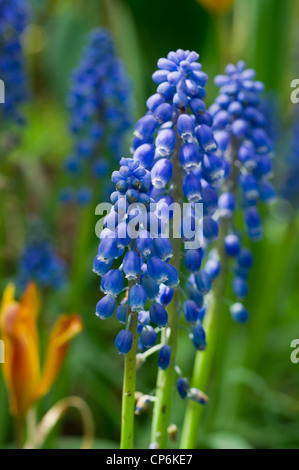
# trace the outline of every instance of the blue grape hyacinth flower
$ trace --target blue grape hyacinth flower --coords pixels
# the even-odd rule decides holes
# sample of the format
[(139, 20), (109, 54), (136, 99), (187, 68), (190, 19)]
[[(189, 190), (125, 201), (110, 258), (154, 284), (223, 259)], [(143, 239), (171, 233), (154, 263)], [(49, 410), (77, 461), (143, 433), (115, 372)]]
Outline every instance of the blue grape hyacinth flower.
[[(103, 28), (98, 28), (90, 33), (79, 65), (72, 74), (71, 85), (67, 101), (71, 117), (70, 124), (70, 131), (74, 142), (72, 153), (65, 159), (64, 169), (69, 179), (70, 185), (76, 187), (72, 199), (80, 205), (86, 205), (92, 200), (91, 182), (98, 179), (104, 179), (111, 170), (111, 162), (118, 163), (123, 152), (126, 134), (131, 126), (131, 86), (122, 63), (117, 56), (112, 36), (109, 31)], [(61, 197), (62, 203), (66, 200)]]
[[(132, 344), (132, 337), (129, 330), (132, 315), (138, 315), (138, 333), (140, 337), (140, 345), (142, 349), (150, 348), (156, 343), (157, 334), (149, 322), (160, 328), (166, 327), (168, 323), (168, 315), (161, 301), (162, 292), (167, 303), (166, 297), (170, 295), (164, 289), (170, 289), (178, 283), (178, 273), (168, 262), (172, 255), (171, 243), (167, 237), (159, 238), (163, 231), (163, 222), (155, 213), (156, 203), (149, 195), (152, 174), (140, 164), (131, 158), (121, 158), (119, 170), (112, 173), (111, 181), (115, 186), (115, 190), (111, 194), (110, 198), (113, 205), (109, 213), (104, 217), (104, 227), (100, 235), (100, 242), (93, 266), (93, 271), (101, 277), (101, 289), (104, 295), (97, 304), (96, 315), (102, 319), (110, 317), (116, 310), (116, 317), (121, 323), (126, 324), (126, 329), (120, 332), (115, 342), (120, 354), (126, 354), (130, 351)], [(149, 304), (149, 313), (145, 310)], [(168, 288), (164, 283), (171, 284)], [(165, 358), (164, 364), (168, 363)]]
[(43, 288), (58, 290), (62, 289), (67, 285), (68, 275), (67, 263), (58, 253), (56, 248), (52, 245), (45, 235), (44, 231), (39, 222), (31, 224), (23, 251), (20, 258), (17, 277), (17, 284), (21, 290), (25, 288), (28, 282), (33, 281)]
[[(190, 275), (187, 281), (180, 276), (180, 286), (190, 300), (178, 301), (185, 312), (185, 317), (190, 326), (198, 321), (198, 314), (203, 305), (204, 296), (209, 292), (212, 284), (212, 277), (206, 272), (202, 271), (202, 262), (204, 255), (204, 247), (218, 237), (218, 221), (216, 215), (218, 199), (218, 188), (224, 177), (225, 169), (222, 156), (217, 154), (217, 143), (214, 137), (212, 116), (207, 112), (205, 102), (206, 93), (205, 88), (208, 78), (198, 60), (199, 54), (179, 49), (158, 61), (158, 69), (152, 76), (154, 82), (158, 85), (156, 92), (147, 101), (148, 112), (136, 123), (132, 145), (133, 159), (141, 164), (151, 172), (150, 196), (157, 202), (157, 210), (163, 219), (164, 214), (171, 213), (171, 207), (174, 202), (181, 204), (185, 202), (189, 202), (189, 212), (184, 214), (179, 231), (183, 241), (194, 241), (196, 224), (200, 225), (203, 233), (202, 246), (192, 249), (187, 249), (181, 245), (180, 249)], [(159, 258), (152, 257), (147, 266), (148, 272), (155, 282), (163, 282), (168, 285), (164, 280), (167, 275)], [(195, 203), (202, 203), (202, 213), (198, 212)], [(190, 230), (190, 234), (186, 233), (187, 226)], [(161, 243), (165, 250), (166, 243)]]
[(11, 128), (14, 125), (19, 125), (24, 123), (23, 106), (27, 100), (29, 95), (25, 61), (22, 42), (22, 36), (27, 26), (29, 18), (29, 3), (25, 0), (17, 0), (13, 1), (4, 0), (0, 0), (0, 78), (4, 83), (4, 94), (5, 99), (0, 108), (0, 112), (2, 123)]
[[(243, 236), (235, 226), (234, 217), (236, 210), (243, 210), (244, 230), (251, 241), (258, 241), (263, 237), (262, 222), (258, 207), (260, 203), (270, 203), (275, 197), (275, 189), (269, 181), (272, 175), (273, 142), (268, 133), (268, 123), (264, 111), (262, 96), (263, 84), (255, 79), (256, 72), (252, 69), (246, 69), (245, 63), (241, 61), (235, 65), (231, 64), (226, 67), (225, 74), (217, 76), (214, 81), (219, 88), (219, 94), (214, 103), (209, 110), (213, 118), (213, 128), (218, 147), (217, 154), (223, 158), (226, 168), (224, 181), (220, 188), (220, 194), (218, 204), (218, 213), (221, 220), (225, 220), (228, 232), (224, 239), (224, 250), (227, 256), (235, 260), (233, 269), (234, 275), (232, 286), (235, 296), (240, 300), (244, 300), (248, 292), (248, 287), (247, 283), (249, 271), (253, 263), (252, 255), (248, 249), (243, 247)], [(234, 319), (239, 318), (239, 314), (231, 314)], [(244, 314), (244, 321), (249, 317)]]

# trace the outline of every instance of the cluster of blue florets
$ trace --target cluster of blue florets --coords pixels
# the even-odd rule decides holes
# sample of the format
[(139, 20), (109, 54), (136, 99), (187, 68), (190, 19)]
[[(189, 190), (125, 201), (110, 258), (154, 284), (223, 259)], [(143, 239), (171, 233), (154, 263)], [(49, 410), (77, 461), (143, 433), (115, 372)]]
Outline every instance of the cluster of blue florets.
[[(220, 254), (209, 246), (218, 236), (220, 218), (228, 218), (231, 230), (224, 240), (226, 254), (235, 260), (234, 291), (239, 301), (247, 295), (247, 277), (253, 261), (250, 251), (241, 245), (241, 237), (232, 224), (236, 205), (236, 188), (241, 188), (246, 227), (250, 238), (256, 240), (261, 237), (261, 225), (257, 207), (259, 199), (266, 203), (274, 197), (274, 191), (268, 180), (271, 173), (271, 142), (264, 130), (265, 121), (259, 108), (259, 96), (263, 84), (254, 81), (254, 72), (246, 69), (243, 63), (226, 67), (227, 76), (217, 77), (216, 82), (222, 89), (215, 103), (208, 112), (204, 102), (207, 76), (201, 69), (197, 52), (179, 50), (158, 61), (158, 69), (153, 75), (153, 81), (158, 84), (156, 93), (147, 100), (148, 111), (136, 124), (132, 146), (133, 159), (122, 159), (120, 169), (111, 176), (117, 190), (110, 195), (114, 207), (106, 218), (98, 253), (94, 263), (94, 271), (102, 277), (101, 288), (105, 295), (98, 303), (96, 314), (101, 318), (108, 318), (116, 310), (116, 318), (128, 326), (115, 338), (119, 353), (126, 354), (131, 348), (133, 336), (128, 327), (132, 312), (138, 312), (138, 328), (140, 349), (149, 348), (156, 343), (157, 333), (150, 323), (159, 328), (166, 328), (168, 320), (165, 308), (172, 299), (174, 287), (178, 285), (180, 274), (180, 290), (183, 301), (178, 307), (182, 312), (185, 324), (189, 325), (189, 335), (196, 349), (203, 350), (207, 347), (205, 331), (202, 324), (213, 282), (221, 272)], [(174, 203), (180, 203), (189, 202), (188, 211), (184, 213), (178, 228), (182, 243), (198, 242), (194, 247), (184, 250), (184, 265), (189, 275), (181, 275), (169, 262), (173, 249), (164, 229), (172, 219), (174, 225)], [(177, 383), (179, 394), (203, 404), (209, 400), (200, 390), (190, 388), (187, 379), (180, 377)], [(240, 323), (247, 320), (248, 312), (240, 301), (230, 306), (232, 318)], [(166, 369), (172, 356), (167, 340), (159, 349), (159, 367)], [(139, 233), (135, 241), (130, 235), (131, 223), (137, 217)], [(147, 223), (155, 219), (156, 234), (147, 228)], [(122, 264), (113, 270), (114, 260), (124, 255)], [(182, 187), (178, 187), (177, 171), (183, 175)], [(139, 203), (148, 208), (140, 216)], [(117, 305), (117, 299), (124, 290), (125, 296)], [(235, 171), (237, 175), (234, 185), (230, 182)], [(124, 288), (125, 276), (130, 284)], [(136, 205), (132, 211), (128, 206), (132, 203)], [(147, 301), (150, 305), (148, 313), (145, 306)], [(108, 228), (111, 222), (115, 229)], [(204, 238), (198, 241), (201, 232)]]
[(27, 25), (29, 12), (27, 0), (17, 0), (13, 1), (5, 0), (0, 0), (0, 79), (4, 82), (5, 88), (5, 102), (1, 104), (0, 111), (2, 118), (2, 125), (6, 125), (6, 123), (22, 124), (24, 121), (22, 110), (22, 106), (28, 97), (28, 88), (21, 38)]
[(100, 28), (90, 33), (87, 45), (84, 50), (81, 63), (73, 73), (71, 87), (68, 99), (68, 105), (71, 115), (70, 130), (75, 142), (72, 154), (68, 156), (64, 163), (64, 167), (70, 178), (70, 184), (77, 183), (76, 190), (72, 187), (67, 187), (62, 191), (61, 199), (64, 203), (75, 199), (78, 203), (83, 205), (89, 202), (92, 196), (92, 191), (89, 183), (95, 178), (102, 178), (108, 175), (111, 169), (111, 162), (119, 162), (123, 149), (125, 136), (131, 124), (131, 86), (122, 64), (116, 55), (114, 44), (111, 35), (107, 30)]
[[(112, 181), (116, 189), (111, 195), (111, 201), (113, 205), (110, 212), (104, 219), (104, 228), (100, 236), (100, 242), (97, 255), (94, 261), (93, 269), (95, 273), (101, 276), (101, 289), (104, 295), (98, 303), (96, 309), (96, 315), (102, 319), (112, 316), (115, 310), (117, 319), (122, 323), (126, 324), (126, 329), (121, 330), (117, 337), (115, 342), (120, 354), (127, 354), (131, 349), (133, 337), (129, 329), (131, 313), (138, 313), (138, 332), (140, 336), (140, 349), (149, 348), (155, 344), (157, 339), (157, 333), (151, 323), (158, 328), (167, 327), (168, 317), (165, 307), (171, 300), (174, 287), (178, 284), (178, 274), (176, 269), (167, 262), (173, 255), (172, 246), (168, 238), (164, 236), (164, 222), (157, 214), (155, 201), (149, 196), (149, 192), (151, 176), (149, 171), (131, 158), (122, 158), (120, 162), (120, 169), (112, 173)], [(164, 348), (160, 354), (160, 363), (163, 368), (167, 362), (167, 352)], [(122, 261), (113, 269), (113, 262), (122, 256)]]
[(17, 283), (20, 289), (24, 289), (28, 282), (34, 281), (36, 283), (42, 288), (52, 288), (56, 290), (59, 290), (65, 287), (67, 283), (67, 263), (60, 257), (55, 248), (41, 233), (39, 230), (35, 231), (33, 230), (29, 235), (21, 257), (18, 270)]
[[(221, 193), (218, 204), (219, 217), (228, 219), (230, 232), (224, 239), (224, 248), (227, 255), (236, 260), (234, 269), (233, 292), (240, 301), (246, 297), (248, 291), (247, 280), (249, 271), (253, 263), (252, 255), (247, 248), (242, 247), (242, 238), (239, 232), (234, 228), (233, 219), (237, 203), (241, 200), (240, 205), (244, 212), (245, 229), (248, 236), (253, 241), (260, 240), (262, 236), (262, 229), (261, 218), (258, 211), (258, 202), (268, 203), (274, 199), (275, 191), (269, 180), (272, 174), (272, 165), (271, 158), (273, 144), (265, 129), (266, 125), (266, 120), (262, 111), (260, 95), (263, 90), (263, 84), (255, 79), (255, 71), (251, 69), (246, 69), (244, 62), (240, 62), (235, 66), (231, 64), (225, 68), (226, 75), (220, 75), (215, 78), (215, 83), (220, 89), (219, 94), (209, 111), (213, 117), (213, 127), (215, 138), (218, 144), (218, 154), (223, 156), (226, 168), (225, 173), (225, 181), (221, 188)], [(246, 309), (239, 302), (231, 307), (231, 315), (239, 321), (245, 321), (249, 315)]]

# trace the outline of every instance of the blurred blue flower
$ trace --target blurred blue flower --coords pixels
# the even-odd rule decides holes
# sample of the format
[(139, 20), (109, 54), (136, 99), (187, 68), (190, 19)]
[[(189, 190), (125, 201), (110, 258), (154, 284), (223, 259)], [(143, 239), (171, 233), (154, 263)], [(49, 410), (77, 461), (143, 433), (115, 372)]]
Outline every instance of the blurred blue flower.
[(39, 222), (35, 222), (30, 225), (30, 227), (25, 246), (21, 255), (18, 268), (17, 281), (18, 286), (22, 289), (26, 286), (29, 281), (33, 281), (42, 288), (50, 288), (59, 290), (65, 287), (67, 282), (67, 264), (59, 255), (55, 247), (47, 239)]
[(22, 124), (24, 121), (22, 107), (28, 97), (28, 87), (22, 43), (22, 36), (27, 26), (29, 15), (29, 3), (25, 0), (17, 0), (13, 1), (4, 0), (0, 0), (0, 79), (5, 83), (5, 102), (0, 105), (0, 114), (3, 125), (10, 124)]
[(83, 51), (81, 62), (72, 74), (71, 86), (67, 101), (71, 117), (70, 128), (74, 143), (72, 154), (65, 159), (64, 168), (69, 177), (70, 185), (75, 185), (79, 193), (76, 199), (82, 206), (90, 202), (92, 193), (90, 188), (90, 196), (86, 197), (86, 184), (90, 185), (94, 178), (105, 178), (111, 169), (112, 164), (119, 161), (123, 153), (126, 134), (131, 125), (131, 85), (121, 62), (117, 57), (112, 37), (108, 30), (98, 28), (90, 33), (87, 40), (87, 44)]

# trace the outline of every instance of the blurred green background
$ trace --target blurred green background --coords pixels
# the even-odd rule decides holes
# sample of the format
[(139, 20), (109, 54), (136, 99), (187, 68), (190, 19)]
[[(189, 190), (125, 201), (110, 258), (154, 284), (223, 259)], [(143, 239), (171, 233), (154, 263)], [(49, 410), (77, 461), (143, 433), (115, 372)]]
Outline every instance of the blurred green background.
[[(288, 144), (284, 139), (294, 107), (290, 100), (290, 83), (299, 71), (298, 39), (299, 4), (291, 0), (236, 0), (232, 9), (222, 16), (213, 16), (193, 0), (53, 0), (32, 1), (35, 14), (24, 38), (32, 91), (32, 96), (26, 111), (28, 120), (20, 146), (8, 157), (11, 165), (10, 175), (4, 174), (1, 192), (1, 290), (15, 276), (18, 259), (24, 242), (26, 223), (30, 215), (39, 214), (64, 258), (70, 263), (71, 284), (65, 292), (44, 292), (42, 315), (42, 335), (48, 335), (48, 327), (61, 312), (78, 312), (84, 320), (84, 331), (74, 341), (63, 369), (53, 389), (39, 404), (38, 415), (42, 416), (59, 398), (72, 394), (83, 397), (90, 407), (96, 424), (96, 447), (117, 448), (119, 439), (123, 358), (117, 355), (114, 340), (119, 327), (116, 318), (101, 323), (93, 314), (99, 297), (99, 279), (92, 273), (91, 268), (98, 242), (93, 230), (97, 220), (93, 207), (83, 208), (68, 216), (57, 202), (57, 193), (63, 182), (61, 164), (71, 148), (66, 101), (71, 72), (79, 62), (87, 33), (96, 26), (105, 25), (114, 35), (118, 51), (133, 82), (135, 119), (144, 114), (146, 99), (156, 90), (151, 78), (158, 59), (172, 50), (182, 48), (199, 51), (204, 71), (212, 77), (221, 72), (228, 61), (245, 60), (248, 66), (257, 69), (257, 79), (264, 81), (267, 89), (279, 104), (278, 117), (283, 136), (277, 145), (276, 166), (278, 171), (287, 155)], [(207, 393), (210, 398), (200, 430), (200, 447), (215, 448), (299, 448), (299, 442), (299, 364), (293, 364), (290, 359), (292, 339), (299, 337), (299, 239), (297, 212), (280, 202), (264, 214), (265, 236), (263, 241), (253, 247), (255, 265), (250, 277), (250, 294), (246, 303), (251, 313), (251, 322), (245, 326), (233, 324), (224, 301), (221, 319), (222, 331)], [(80, 421), (75, 413), (69, 412), (47, 441), (46, 447), (78, 447), (81, 433)], [(8, 412), (6, 388), (0, 379), (0, 447), (10, 446), (13, 440), (13, 424)], [(148, 394), (155, 386), (157, 359), (154, 355), (138, 373), (137, 389)], [(136, 447), (147, 448), (149, 444), (151, 409), (136, 418)], [(191, 375), (194, 353), (186, 334), (181, 333), (178, 361), (185, 375)], [(174, 400), (172, 421), (181, 427), (185, 404), (177, 395)], [(217, 94), (211, 78), (207, 88), (207, 105), (211, 104)], [(281, 172), (275, 178), (279, 185)]]

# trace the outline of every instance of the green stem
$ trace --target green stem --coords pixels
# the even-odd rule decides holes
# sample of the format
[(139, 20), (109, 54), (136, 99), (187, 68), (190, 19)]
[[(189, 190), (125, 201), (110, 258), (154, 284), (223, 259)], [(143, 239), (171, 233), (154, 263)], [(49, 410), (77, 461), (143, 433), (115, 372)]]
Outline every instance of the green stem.
[(137, 333), (138, 315), (135, 313), (131, 313), (131, 320), (129, 329), (133, 335), (133, 340), (130, 352), (125, 356), (124, 375), (123, 385), (122, 404), (121, 438), (121, 442), (120, 449), (133, 449), (134, 439), (134, 420), (135, 402), (136, 380), (136, 363), (137, 341)]
[[(171, 353), (170, 364), (166, 370), (159, 369), (157, 378), (156, 399), (153, 416), (151, 441), (157, 443), (159, 449), (163, 449), (167, 448), (168, 433), (167, 429), (169, 425), (172, 399), (176, 374), (175, 367), (175, 362), (177, 350), (178, 336), (178, 319), (179, 313), (178, 309), (179, 303), (179, 289), (175, 287), (173, 298), (168, 309), (168, 325), (170, 334), (166, 338), (166, 331), (162, 331), (162, 345), (167, 343), (171, 348)], [(177, 133), (176, 144), (173, 156), (173, 173), (175, 176), (175, 186), (173, 196), (175, 202), (181, 202), (183, 198), (182, 187), (182, 171), (179, 159), (180, 148), (182, 143), (179, 135)], [(182, 242), (180, 238), (174, 238), (174, 232), (171, 239), (174, 255), (171, 263), (180, 273), (181, 261)]]
[[(227, 232), (227, 223), (223, 221), (220, 227), (220, 234), (218, 242), (218, 247), (220, 254), (220, 262), (222, 267), (221, 274), (215, 281), (212, 293), (211, 303), (208, 310), (204, 323), (205, 330), (207, 338), (207, 348), (204, 352), (198, 351), (195, 358), (192, 381), (192, 387), (199, 389), (204, 391), (207, 385), (217, 343), (219, 316), (222, 305), (223, 297), (225, 289), (228, 269), (228, 260), (223, 248), (223, 242)], [(187, 406), (183, 427), (180, 447), (183, 449), (192, 449), (196, 448), (197, 436), (203, 408), (197, 403), (190, 400)]]

